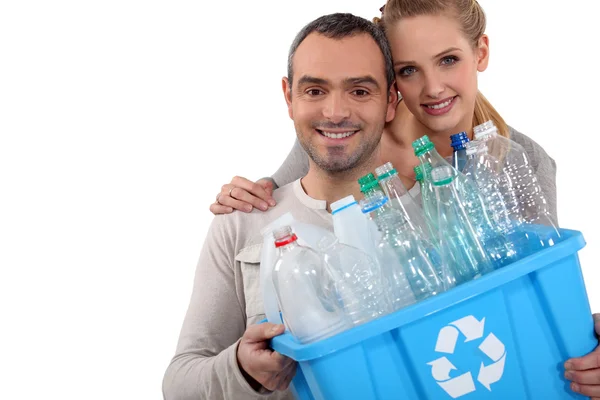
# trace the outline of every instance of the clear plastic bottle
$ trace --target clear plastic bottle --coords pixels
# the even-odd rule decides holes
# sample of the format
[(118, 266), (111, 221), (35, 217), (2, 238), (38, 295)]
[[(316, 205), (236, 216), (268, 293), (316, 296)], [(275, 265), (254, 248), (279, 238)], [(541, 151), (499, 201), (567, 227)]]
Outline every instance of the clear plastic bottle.
[(355, 325), (359, 325), (392, 312), (391, 303), (383, 285), (383, 279), (380, 266), (374, 259), (356, 248), (340, 243), (338, 239), (327, 236), (319, 243), (319, 248), (325, 263), (334, 279), (328, 282), (334, 285), (333, 289), (326, 290), (326, 292), (338, 294), (345, 314)]
[(423, 175), (423, 183), (421, 186), (422, 208), (426, 217), (427, 222), (430, 227), (430, 233), (437, 235), (431, 237), (440, 240), (437, 236), (439, 232), (437, 229), (438, 225), (437, 218), (437, 202), (434, 188), (430, 173), (426, 171), (441, 166), (448, 166), (453, 172), (453, 176), (460, 174), (452, 165), (439, 154), (426, 134), (412, 143), (414, 153), (419, 159)]
[(387, 271), (387, 277), (392, 283), (392, 292), (394, 293), (395, 309), (405, 305), (406, 292), (410, 290), (416, 300), (420, 301), (444, 291), (455, 284), (453, 277), (443, 277), (441, 268), (436, 268), (435, 263), (432, 259), (431, 254), (437, 254), (437, 249), (421, 237), (418, 231), (412, 228), (410, 224), (406, 223), (400, 211), (388, 205), (388, 198), (382, 193), (377, 193), (362, 201), (361, 206), (364, 213), (374, 220), (382, 234), (378, 247), (381, 254), (385, 254), (389, 261), (382, 265)]
[(540, 186), (526, 151), (517, 143), (498, 134), (497, 128), (492, 121), (488, 121), (474, 128), (474, 135), (476, 140), (486, 142), (488, 153), (498, 160), (509, 179), (502, 182), (505, 187), (502, 193), (508, 193), (516, 199), (518, 210), (509, 210), (513, 216), (518, 214), (526, 223), (531, 224), (528, 228), (536, 233), (539, 237), (543, 247), (551, 246), (560, 240), (560, 234), (557, 228), (558, 226), (548, 209), (548, 204), (542, 189)]
[(419, 230), (422, 235), (427, 238), (429, 234), (427, 225), (425, 221), (421, 207), (414, 202), (413, 198), (409, 194), (393, 166), (390, 162), (389, 162), (375, 169), (377, 179), (385, 194), (391, 202), (393, 206), (401, 210), (403, 214), (407, 216), (408, 222), (412, 224), (414, 228)]
[(511, 197), (503, 194), (501, 188), (504, 173), (503, 169), (498, 167), (499, 161), (487, 153), (487, 146), (485, 142), (473, 141), (466, 144), (468, 159), (463, 171), (465, 177), (475, 184), (479, 189), (495, 228), (512, 244), (512, 248), (515, 252), (515, 261), (531, 254), (537, 249), (536, 242), (536, 236), (529, 234), (524, 230), (520, 219), (512, 219), (504, 200)]
[(339, 294), (335, 292), (334, 278), (324, 263), (322, 257), (315, 251), (310, 248), (297, 244), (297, 238), (290, 226), (285, 226), (276, 230), (273, 234), (275, 245), (279, 252), (272, 275), (276, 296), (287, 329), (300, 343), (307, 344), (331, 336), (350, 328), (352, 324), (343, 311)]
[(465, 203), (458, 187), (456, 177), (450, 168), (442, 165), (433, 169), (431, 174), (437, 200), (439, 230), (445, 233), (440, 238), (440, 249), (443, 261), (454, 273), (458, 284), (477, 278), (485, 273), (493, 271), (492, 263), (478, 235), (477, 230), (465, 208)]
[(279, 307), (277, 303), (272, 277), (272, 272), (279, 253), (274, 244), (273, 238), (273, 234), (276, 230), (286, 226), (291, 226), (293, 231), (297, 234), (299, 244), (315, 249), (320, 241), (325, 236), (333, 236), (333, 234), (325, 229), (317, 226), (297, 221), (291, 213), (287, 212), (270, 223), (261, 230), (263, 241), (261, 252), (260, 269), (260, 283), (262, 296), (266, 317), (269, 322), (278, 324), (282, 323)]

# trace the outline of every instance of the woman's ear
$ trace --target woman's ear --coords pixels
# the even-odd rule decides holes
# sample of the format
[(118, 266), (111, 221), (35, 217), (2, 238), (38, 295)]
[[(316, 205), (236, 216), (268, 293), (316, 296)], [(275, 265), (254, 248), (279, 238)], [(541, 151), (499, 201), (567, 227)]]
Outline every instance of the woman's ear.
[(477, 69), (480, 73), (487, 69), (489, 61), (489, 37), (484, 34), (479, 39), (476, 51), (477, 61)]

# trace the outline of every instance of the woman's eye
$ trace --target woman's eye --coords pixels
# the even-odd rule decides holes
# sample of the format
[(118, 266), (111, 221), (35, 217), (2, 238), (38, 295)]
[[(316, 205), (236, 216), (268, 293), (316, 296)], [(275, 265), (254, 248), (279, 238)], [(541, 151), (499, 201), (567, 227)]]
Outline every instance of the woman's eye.
[(441, 62), (442, 65), (451, 65), (455, 64), (458, 60), (458, 58), (454, 56), (447, 56), (442, 59)]
[(405, 67), (399, 70), (398, 73), (401, 76), (409, 76), (415, 73), (416, 72), (416, 68), (412, 67), (408, 66), (410, 67)]

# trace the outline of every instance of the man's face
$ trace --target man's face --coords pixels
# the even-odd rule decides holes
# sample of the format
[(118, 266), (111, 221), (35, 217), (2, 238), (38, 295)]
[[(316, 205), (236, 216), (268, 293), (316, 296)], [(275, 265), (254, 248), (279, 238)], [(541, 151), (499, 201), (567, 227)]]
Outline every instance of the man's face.
[(319, 168), (330, 173), (344, 172), (360, 165), (370, 158), (379, 143), (385, 122), (391, 121), (395, 114), (395, 92), (387, 89), (384, 56), (373, 38), (366, 33), (340, 39), (332, 39), (317, 33), (311, 33), (299, 46), (293, 58), (293, 87), (290, 87), (288, 80), (284, 78), (283, 87), (290, 116), (293, 120), (299, 141), (310, 157)]

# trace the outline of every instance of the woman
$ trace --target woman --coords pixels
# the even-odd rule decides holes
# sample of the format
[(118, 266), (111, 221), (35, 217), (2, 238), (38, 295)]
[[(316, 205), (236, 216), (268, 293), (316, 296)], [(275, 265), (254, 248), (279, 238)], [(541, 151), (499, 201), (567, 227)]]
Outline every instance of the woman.
[[(390, 0), (382, 9), (382, 18), (375, 21), (383, 27), (390, 42), (394, 61), (397, 87), (402, 97), (398, 104), (395, 119), (386, 125), (381, 141), (381, 164), (390, 161), (398, 171), (406, 187), (416, 189), (413, 167), (419, 164), (413, 152), (412, 142), (426, 133), (444, 158), (452, 154), (449, 136), (465, 130), (471, 140), (473, 136), (473, 127), (491, 119), (499, 129), (500, 134), (513, 140), (525, 148), (549, 204), (549, 210), (556, 220), (556, 203), (555, 162), (537, 143), (507, 125), (499, 114), (477, 89), (477, 74), (486, 70), (489, 58), (489, 41), (485, 31), (486, 22), (483, 10), (475, 0)], [(222, 188), (210, 210), (215, 214), (230, 213), (235, 209), (249, 212), (254, 208), (265, 210), (276, 204), (271, 196), (271, 191), (304, 176), (308, 169), (308, 158), (297, 141), (286, 160), (272, 178), (264, 178), (255, 183), (237, 176)], [(571, 388), (578, 393), (600, 399), (600, 346), (595, 351), (583, 357), (568, 360), (565, 365), (565, 378), (572, 381)], [(596, 332), (600, 335), (600, 315), (594, 314)]]
[[(385, 31), (391, 46), (396, 75), (396, 83), (401, 96), (394, 120), (386, 125), (381, 141), (381, 165), (389, 161), (394, 165), (406, 187), (418, 192), (413, 169), (419, 162), (413, 152), (412, 142), (426, 133), (443, 157), (451, 156), (450, 135), (463, 131), (473, 140), (473, 127), (491, 119), (499, 129), (500, 134), (520, 144), (527, 152), (549, 205), (549, 209), (556, 222), (556, 168), (554, 160), (535, 142), (507, 125), (499, 114), (477, 89), (477, 74), (487, 68), (489, 57), (489, 41), (485, 33), (486, 19), (483, 11), (476, 0), (391, 0), (381, 9), (383, 17), (374, 19)], [(264, 210), (276, 204), (270, 194), (275, 189), (304, 176), (308, 170), (308, 158), (297, 140), (289, 155), (277, 172), (270, 178), (264, 178), (255, 183), (237, 176), (228, 184), (224, 185), (210, 209), (214, 214), (229, 213), (235, 209), (248, 212), (255, 208)]]

